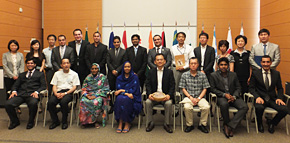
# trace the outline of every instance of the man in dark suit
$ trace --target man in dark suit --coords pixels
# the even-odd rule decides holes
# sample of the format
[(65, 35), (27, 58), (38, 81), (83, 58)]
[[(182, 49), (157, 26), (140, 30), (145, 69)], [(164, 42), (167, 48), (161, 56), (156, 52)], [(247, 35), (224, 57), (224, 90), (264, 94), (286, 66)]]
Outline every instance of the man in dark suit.
[(83, 37), (81, 29), (75, 29), (73, 32), (73, 33), (75, 40), (70, 42), (69, 42), (68, 46), (73, 48), (73, 49), (75, 60), (72, 66), (72, 70), (73, 70), (78, 73), (80, 79), (81, 85), (86, 77), (89, 73), (90, 70), (89, 69), (86, 64), (85, 58), (85, 54), (87, 47), (90, 43), (87, 41), (82, 39)]
[(172, 62), (172, 58), (170, 49), (166, 48), (167, 47), (162, 47), (162, 43), (161, 36), (159, 35), (155, 35), (153, 38), (153, 39), (155, 46), (154, 48), (149, 50), (148, 57), (148, 65), (151, 69), (156, 68), (158, 67), (154, 64), (155, 59), (155, 55), (158, 53), (162, 53), (163, 54), (166, 61), (165, 65), (163, 66), (166, 68), (170, 67)]
[(37, 113), (38, 104), (39, 100), (39, 94), (41, 91), (46, 89), (46, 85), (44, 73), (37, 70), (35, 70), (36, 65), (36, 61), (32, 59), (26, 59), (26, 64), (28, 71), (21, 73), (11, 89), (12, 92), (9, 98), (10, 99), (6, 101), (5, 108), (7, 113), (11, 121), (9, 126), (8, 129), (13, 129), (19, 125), (20, 125), (20, 123), (16, 113), (15, 108), (25, 102), (28, 106), (29, 110), (29, 120), (26, 128), (29, 129), (33, 128), (34, 124), (34, 120)]
[(263, 133), (264, 129), (262, 121), (263, 112), (266, 107), (270, 107), (278, 111), (278, 114), (271, 120), (267, 121), (268, 125), (268, 130), (270, 133), (274, 133), (274, 126), (278, 126), (276, 125), (287, 115), (288, 111), (288, 110), (283, 101), (283, 88), (281, 82), (280, 72), (277, 71), (271, 68), (272, 61), (270, 56), (266, 55), (264, 55), (263, 57), (262, 55), (261, 63), (262, 69), (256, 70), (253, 71), (250, 81), (249, 89), (250, 93), (254, 95), (255, 101), (255, 107), (258, 125), (258, 130)]
[[(241, 87), (237, 76), (236, 73), (228, 71), (229, 64), (229, 60), (225, 57), (219, 59), (218, 64), (219, 70), (215, 72), (211, 73), (211, 75), (210, 80), (211, 92), (217, 95), (217, 103), (220, 108), (221, 113), (224, 120), (224, 133), (227, 138), (232, 137), (233, 137), (233, 133), (238, 124), (243, 118), (246, 114), (248, 110), (248, 106), (247, 105), (240, 96), (241, 91)], [(232, 106), (238, 109), (238, 111), (230, 121), (229, 114), (229, 106)]]
[(147, 63), (147, 49), (141, 46), (139, 46), (140, 38), (140, 36), (136, 34), (135, 34), (133, 35), (132, 35), (131, 39), (133, 46), (127, 48), (126, 53), (126, 60), (127, 60), (131, 63), (134, 73), (138, 75), (140, 85), (142, 88), (143, 90), (143, 86), (146, 78), (145, 75), (145, 74)]
[(74, 52), (72, 48), (68, 46), (66, 46), (66, 39), (65, 35), (60, 35), (58, 36), (59, 46), (54, 48), (52, 51), (51, 60), (53, 67), (54, 71), (57, 71), (61, 69), (61, 60), (65, 58), (70, 60), (71, 64), (73, 64), (75, 59), (74, 58)]
[(90, 69), (93, 63), (96, 63), (100, 65), (100, 72), (106, 75), (106, 66), (105, 68), (106, 63), (106, 59), (108, 50), (107, 51), (107, 46), (103, 44), (100, 42), (101, 38), (101, 35), (98, 31), (93, 34), (94, 43), (91, 44), (87, 46), (86, 52), (85, 55), (86, 58), (85, 59), (87, 67)]
[[(175, 82), (173, 71), (169, 69), (164, 67), (166, 61), (163, 54), (161, 53), (157, 53), (154, 58), (155, 59), (154, 63), (157, 67), (150, 70), (147, 77), (146, 84), (146, 91), (148, 98), (146, 101), (147, 121), (147, 125), (146, 132), (150, 132), (154, 127), (153, 116), (152, 114), (153, 110), (153, 106), (156, 105), (160, 104), (164, 106), (165, 110), (165, 116), (164, 129), (169, 133), (173, 133), (172, 128), (169, 124), (170, 120), (172, 105), (174, 102)], [(153, 93), (155, 93), (156, 92), (161, 92), (165, 94), (167, 96), (161, 102), (157, 102), (153, 97)]]

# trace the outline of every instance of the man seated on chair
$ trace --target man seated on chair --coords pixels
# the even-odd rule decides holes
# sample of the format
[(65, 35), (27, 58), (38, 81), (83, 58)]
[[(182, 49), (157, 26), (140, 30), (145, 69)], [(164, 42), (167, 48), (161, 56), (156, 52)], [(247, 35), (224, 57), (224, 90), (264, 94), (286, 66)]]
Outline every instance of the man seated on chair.
[(207, 78), (205, 74), (200, 71), (197, 71), (197, 70), (199, 66), (199, 62), (197, 58), (195, 57), (191, 57), (189, 61), (189, 65), (190, 71), (188, 71), (182, 74), (181, 79), (179, 84), (179, 88), (181, 88), (183, 93), (186, 97), (180, 102), (185, 104), (184, 105), (184, 109), (186, 120), (186, 128), (184, 131), (188, 133), (189, 132), (194, 129), (193, 120), (193, 109), (194, 105), (199, 107), (201, 111), (201, 115), (199, 124), (198, 129), (202, 131), (204, 133), (208, 133), (208, 129), (206, 128), (207, 124), (208, 117), (210, 109), (210, 106), (205, 97), (207, 90), (210, 86)]
[[(154, 122), (153, 124), (152, 117), (153, 107), (156, 105), (160, 104), (164, 106), (165, 110), (165, 119), (164, 128), (168, 133), (172, 133), (173, 132), (172, 128), (169, 124), (172, 111), (172, 105), (174, 101), (175, 83), (173, 72), (173, 71), (164, 67), (166, 61), (163, 54), (159, 53), (155, 55), (155, 59), (154, 63), (157, 67), (158, 68), (153, 68), (149, 71), (146, 82), (146, 91), (148, 98), (146, 101), (147, 121), (147, 125), (146, 132), (150, 132), (154, 127)], [(157, 102), (153, 97), (153, 93), (155, 93), (156, 92), (161, 92), (165, 94), (167, 96), (161, 102)]]
[(73, 93), (78, 85), (80, 85), (78, 74), (72, 70), (70, 68), (71, 65), (69, 59), (63, 58), (61, 64), (62, 70), (56, 72), (53, 77), (51, 81), (51, 83), (53, 86), (53, 94), (49, 100), (48, 103), (48, 110), (49, 110), (52, 121), (52, 123), (49, 127), (49, 129), (53, 129), (60, 125), (60, 122), (58, 118), (57, 113), (56, 104), (60, 103), (62, 115), (62, 129), (66, 129), (68, 128), (67, 119), (69, 108), (67, 104), (73, 100)]
[(280, 72), (277, 71), (271, 68), (272, 61), (270, 56), (266, 55), (264, 55), (261, 60), (261, 63), (262, 69), (256, 70), (253, 71), (250, 81), (249, 92), (254, 95), (255, 101), (255, 107), (257, 120), (258, 124), (258, 128), (259, 132), (264, 132), (264, 126), (263, 128), (262, 118), (264, 110), (266, 107), (270, 107), (276, 110), (277, 110), (278, 114), (271, 120), (267, 121), (268, 125), (268, 130), (270, 133), (274, 133), (274, 126), (278, 126), (276, 125), (287, 115), (288, 111), (286, 104), (283, 101), (283, 88), (281, 82)]
[[(223, 118), (224, 133), (227, 138), (232, 137), (233, 137), (233, 134), (234, 130), (246, 114), (248, 110), (248, 106), (240, 96), (241, 91), (241, 87), (237, 76), (235, 72), (228, 71), (229, 64), (229, 60), (225, 57), (221, 58), (220, 58), (218, 62), (218, 66), (219, 70), (212, 73), (211, 74), (210, 78), (211, 92), (217, 95), (217, 103), (220, 108), (221, 114)], [(229, 106), (231, 106), (235, 107), (238, 111), (230, 121), (229, 114)]]
[(37, 113), (39, 98), (39, 92), (46, 89), (46, 85), (44, 73), (37, 70), (35, 70), (36, 65), (36, 61), (32, 59), (26, 59), (26, 64), (28, 71), (21, 73), (11, 89), (12, 92), (9, 98), (10, 99), (6, 101), (5, 108), (7, 113), (10, 119), (10, 124), (8, 128), (9, 129), (13, 129), (19, 125), (20, 125), (20, 123), (16, 113), (15, 108), (25, 102), (28, 106), (29, 110), (29, 120), (26, 128), (29, 129), (33, 128), (34, 124), (34, 120)]

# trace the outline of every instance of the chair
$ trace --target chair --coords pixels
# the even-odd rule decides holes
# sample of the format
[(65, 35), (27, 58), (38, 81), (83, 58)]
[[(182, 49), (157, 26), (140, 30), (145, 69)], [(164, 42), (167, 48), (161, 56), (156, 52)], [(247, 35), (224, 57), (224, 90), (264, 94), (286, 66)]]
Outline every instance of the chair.
[[(254, 104), (254, 101), (251, 105), (251, 109), (250, 118), (250, 120), (253, 113), (254, 115), (256, 129), (257, 134), (258, 133), (258, 129), (257, 120)], [(274, 109), (270, 107), (266, 107), (264, 111), (264, 115), (266, 113), (270, 114), (274, 115), (272, 114), (277, 114), (278, 112)], [(288, 125), (287, 121), (287, 117), (288, 113), (284, 118), (285, 122), (286, 130), (287, 135), (289, 135)], [(284, 95), (286, 98), (286, 105), (287, 107), (289, 102), (290, 96), (286, 94), (285, 94)], [(245, 95), (254, 99), (254, 96), (253, 95), (249, 93), (244, 93), (247, 94)]]
[[(182, 131), (184, 131), (183, 126), (183, 107), (184, 103), (179, 103), (180, 105), (180, 111), (181, 121), (180, 119), (181, 123), (181, 127)], [(194, 106), (193, 108), (193, 112), (196, 113), (201, 112), (200, 108), (198, 106)], [(211, 112), (209, 112), (209, 121), (210, 133), (211, 131)], [(179, 93), (178, 91), (176, 95), (179, 95), (181, 100), (182, 99), (184, 98), (184, 95)], [(208, 103), (211, 105), (211, 102)]]
[[(214, 104), (216, 108), (216, 115), (218, 126), (218, 130), (220, 133), (220, 109), (218, 105), (217, 104), (217, 99)], [(245, 103), (252, 104), (253, 100), (252, 101), (252, 97), (247, 96), (247, 94), (244, 94), (244, 101), (246, 100), (246, 96), (248, 97), (247, 100), (247, 102)], [(230, 106), (229, 109), (229, 113), (234, 113), (239, 112), (237, 111), (239, 110), (234, 107)], [(247, 113), (246, 115), (246, 119), (247, 129), (248, 134), (249, 132), (249, 124), (247, 116)], [(210, 93), (211, 99), (216, 98), (217, 98), (216, 94), (212, 93)]]
[[(44, 96), (45, 97), (48, 93), (48, 91), (46, 90), (42, 90), (39, 95), (39, 99), (40, 99), (38, 103), (38, 107), (36, 116), (35, 121), (35, 128), (37, 126), (38, 122), (39, 111), (41, 107), (41, 103)], [(28, 108), (28, 105), (26, 103), (23, 103), (17, 107), (21, 108)], [(8, 91), (7, 94), (10, 94), (11, 92), (12, 91)], [(9, 119), (8, 125), (9, 127), (10, 121)], [(20, 114), (19, 115), (20, 117)]]

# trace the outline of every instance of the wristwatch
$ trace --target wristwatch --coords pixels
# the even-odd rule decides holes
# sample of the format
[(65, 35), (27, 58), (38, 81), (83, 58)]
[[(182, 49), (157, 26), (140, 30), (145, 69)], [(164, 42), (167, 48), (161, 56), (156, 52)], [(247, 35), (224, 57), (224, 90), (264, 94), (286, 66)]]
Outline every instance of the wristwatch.
[(200, 100), (201, 98), (200, 97), (196, 98)]
[(67, 95), (67, 92), (65, 92), (65, 95)]

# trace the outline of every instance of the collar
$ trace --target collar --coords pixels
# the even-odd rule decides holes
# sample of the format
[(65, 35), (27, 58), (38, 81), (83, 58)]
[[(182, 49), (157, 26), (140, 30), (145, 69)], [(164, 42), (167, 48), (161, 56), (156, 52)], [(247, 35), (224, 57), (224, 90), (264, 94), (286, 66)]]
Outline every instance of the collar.
[(267, 43), (263, 44), (265, 43), (261, 43), (263, 47), (263, 45), (268, 45), (265, 47), (268, 47), (269, 43), (268, 41)]
[[(264, 75), (266, 71), (262, 68), (262, 72)], [(271, 70), (270, 71), (269, 69), (268, 74), (271, 74)]]
[(191, 75), (191, 72), (189, 71), (190, 76), (194, 77), (198, 77), (199, 76), (201, 72), (199, 71), (198, 70), (195, 76)]
[(200, 46), (202, 49), (206, 49), (207, 47), (207, 45), (203, 46), (202, 45)]
[(158, 48), (162, 49), (162, 44), (160, 47), (156, 47), (156, 51)]
[(163, 66), (161, 70), (159, 70), (159, 68), (157, 66), (157, 71), (163, 71), (164, 71), (164, 67)]
[(177, 44), (177, 47), (180, 48), (185, 48), (185, 42), (182, 47), (179, 46), (179, 44)]
[(83, 39), (82, 41), (81, 39), (80, 43), (77, 43), (79, 42), (75, 41), (76, 44), (82, 44)]
[(66, 48), (66, 45), (62, 46), (58, 46), (61, 48)]
[[(31, 71), (31, 75), (32, 74), (34, 73), (35, 69), (35, 68)], [(30, 71), (28, 69), (27, 73), (29, 73)]]
[[(222, 74), (221, 70), (216, 71), (223, 77), (224, 77)], [(226, 77), (228, 77), (229, 73), (229, 71), (227, 71), (227, 73)]]
[(139, 45), (135, 46), (137, 47), (133, 46), (134, 49), (138, 49)]
[[(237, 48), (234, 52), (235, 53), (239, 53), (240, 55), (240, 53)], [(247, 53), (247, 52), (244, 48), (241, 54), (243, 53)]]

